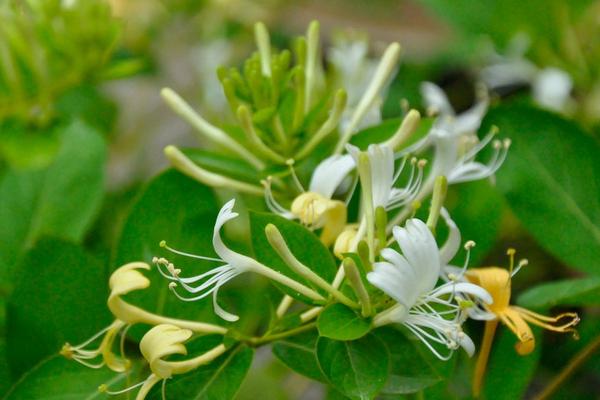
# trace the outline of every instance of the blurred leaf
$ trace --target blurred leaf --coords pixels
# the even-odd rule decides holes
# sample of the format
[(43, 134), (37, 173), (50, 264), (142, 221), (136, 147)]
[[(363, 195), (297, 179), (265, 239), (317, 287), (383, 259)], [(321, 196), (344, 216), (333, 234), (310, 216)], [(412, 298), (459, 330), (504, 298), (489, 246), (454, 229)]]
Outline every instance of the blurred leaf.
[(108, 295), (105, 270), (99, 262), (84, 252), (79, 246), (55, 239), (43, 239), (25, 256), (19, 268), (14, 290), (8, 299), (7, 310), (7, 354), (13, 375), (19, 376), (47, 356), (58, 352), (66, 341), (76, 345), (90, 337), (110, 323), (111, 318), (105, 303)]
[(518, 304), (524, 307), (533, 308), (545, 308), (560, 305), (578, 306), (587, 305), (600, 305), (600, 278), (596, 277), (589, 278), (575, 279), (545, 283), (529, 289), (520, 295), (518, 299)]
[(517, 353), (514, 346), (518, 339), (506, 326), (499, 324), (495, 336), (483, 383), (482, 394), (482, 399), (495, 400), (509, 400), (523, 398), (526, 391), (532, 379), (538, 364), (541, 352), (540, 335), (534, 333), (537, 345), (534, 352), (526, 356), (522, 356)]
[(343, 394), (353, 399), (372, 399), (385, 385), (389, 371), (389, 356), (387, 348), (382, 341), (372, 334), (357, 340), (344, 342), (320, 337), (317, 343), (317, 358), (322, 371), (335, 388)]
[(400, 332), (392, 328), (383, 328), (373, 332), (386, 346), (390, 355), (390, 374), (386, 383), (381, 392), (385, 394), (406, 394), (418, 392), (443, 380), (445, 377), (432, 367), (427, 360), (423, 358), (416, 346), (422, 345), (408, 339)]
[(46, 171), (25, 171), (21, 172), (9, 171), (3, 176), (0, 185), (0, 257), (8, 268), (0, 273), (0, 281), (5, 285), (9, 284), (14, 266), (23, 252), (34, 244), (39, 237), (45, 235), (63, 238), (75, 242), (80, 242), (99, 209), (103, 191), (105, 150), (105, 144), (97, 132), (80, 122), (75, 122), (66, 128), (61, 137), (62, 143), (56, 158)]
[[(175, 376), (166, 383), (166, 399), (199, 399), (226, 400), (234, 398), (251, 365), (253, 357), (253, 350), (243, 345), (237, 345), (215, 360), (188, 373)], [(202, 346), (194, 348), (193, 353), (199, 355), (209, 350), (220, 343), (221, 338), (217, 337), (201, 338)], [(158, 384), (153, 390), (153, 394), (148, 397), (149, 400), (159, 400), (163, 398)]]
[(93, 369), (85, 367), (75, 362), (56, 355), (43, 361), (25, 375), (11, 389), (4, 399), (9, 400), (29, 400), (33, 399), (40, 400), (71, 399), (112, 399), (116, 400), (127, 399), (127, 394), (119, 396), (113, 396), (98, 392), (98, 385), (107, 384), (112, 391), (124, 388), (131, 384), (128, 380), (127, 374), (117, 374), (107, 368)]
[(11, 168), (18, 169), (38, 169), (47, 167), (53, 160), (60, 146), (60, 130), (64, 128), (63, 126), (52, 126), (45, 128), (30, 128), (18, 122), (12, 121), (4, 121), (0, 126), (0, 156)]
[(112, 129), (116, 118), (117, 112), (115, 104), (103, 95), (96, 87), (84, 84), (70, 89), (66, 92), (57, 100), (56, 109), (60, 116), (65, 119), (79, 118), (87, 123), (88, 125), (97, 129), (104, 134), (109, 133)]
[(355, 311), (344, 305), (339, 303), (335, 303), (326, 307), (319, 316), (317, 322), (318, 331), (321, 336), (342, 341), (354, 340), (364, 336), (370, 331), (371, 327), (370, 321), (358, 315)]
[[(250, 212), (250, 223), (252, 244), (256, 260), (273, 269), (295, 280), (313, 288), (322, 294), (327, 295), (325, 291), (304, 279), (294, 272), (290, 268), (275, 251), (268, 242), (265, 232), (266, 225), (270, 223), (276, 226), (284, 237), (289, 248), (298, 260), (311, 269), (326, 281), (331, 282), (335, 276), (337, 268), (330, 252), (313, 233), (298, 223), (273, 214)], [(284, 285), (274, 283), (280, 290), (297, 299), (306, 303), (314, 302)]]
[[(456, 223), (460, 230), (462, 242), (473, 239), (477, 244), (471, 251), (469, 266), (476, 266), (495, 245), (504, 208), (503, 196), (492, 185), (488, 179), (450, 186), (446, 204), (451, 216)], [(466, 253), (461, 246), (457, 255), (452, 261), (454, 265), (463, 265)], [(438, 226), (444, 225), (442, 221)], [(469, 199), (467, 205), (465, 199)]]
[(7, 358), (7, 350), (6, 341), (4, 337), (0, 337), (0, 397), (3, 397), (5, 393), (9, 390), (12, 381), (11, 377), (10, 370)]
[[(167, 170), (150, 181), (133, 206), (124, 224), (117, 246), (112, 268), (116, 269), (123, 264), (134, 261), (150, 262), (153, 256), (163, 256), (182, 269), (182, 276), (195, 275), (214, 267), (215, 263), (206, 262), (177, 255), (169, 252), (159, 246), (160, 241), (166, 240), (169, 245), (184, 251), (205, 256), (215, 256), (212, 241), (213, 228), (219, 208), (212, 190), (174, 170)], [(178, 299), (169, 291), (168, 282), (154, 269), (143, 273), (151, 282), (151, 286), (143, 291), (136, 291), (127, 296), (128, 300), (150, 311), (169, 316), (208, 321), (214, 318), (210, 299), (196, 302), (184, 302)]]
[(300, 374), (315, 380), (323, 382), (326, 380), (319, 367), (316, 356), (316, 346), (318, 335), (316, 331), (311, 331), (296, 335), (274, 342), (272, 350), (274, 355), (287, 366), (291, 369)]
[(497, 125), (506, 137), (512, 138), (513, 143), (506, 161), (497, 174), (498, 187), (505, 195), (510, 206), (525, 227), (547, 251), (561, 260), (567, 265), (592, 274), (600, 275), (600, 173), (600, 145), (573, 123), (552, 113), (525, 106), (502, 106), (490, 111), (484, 121), (484, 126)]

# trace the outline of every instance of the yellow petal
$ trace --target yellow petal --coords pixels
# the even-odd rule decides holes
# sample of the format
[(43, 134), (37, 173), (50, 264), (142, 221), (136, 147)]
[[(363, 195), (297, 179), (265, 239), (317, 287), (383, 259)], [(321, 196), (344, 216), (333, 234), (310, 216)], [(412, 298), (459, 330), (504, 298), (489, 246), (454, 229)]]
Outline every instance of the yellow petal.
[(469, 270), (465, 273), (465, 275), (469, 281), (480, 286), (489, 292), (493, 299), (493, 303), (487, 306), (488, 310), (497, 315), (502, 313), (509, 307), (511, 292), (510, 273), (504, 269), (496, 267), (489, 267), (485, 268), (477, 268)]
[(163, 379), (169, 378), (173, 373), (171, 365), (167, 362), (163, 361), (162, 358), (171, 355), (176, 354), (187, 355), (187, 350), (183, 343), (189, 339), (192, 335), (192, 331), (187, 329), (182, 329), (176, 326), (168, 324), (162, 324), (154, 327), (144, 335), (140, 343), (140, 350), (145, 359), (147, 360), (153, 373)]
[(499, 316), (500, 318), (512, 332), (516, 335), (519, 340), (515, 345), (515, 348), (518, 354), (523, 355), (529, 354), (534, 350), (535, 344), (535, 338), (529, 326), (518, 311), (510, 307), (505, 310), (503, 314)]
[(346, 224), (347, 216), (347, 208), (344, 202), (327, 198), (317, 193), (311, 192), (305, 192), (296, 197), (291, 206), (291, 212), (304, 224), (316, 229), (323, 228), (320, 239), (327, 246), (333, 244), (338, 236), (343, 230)]

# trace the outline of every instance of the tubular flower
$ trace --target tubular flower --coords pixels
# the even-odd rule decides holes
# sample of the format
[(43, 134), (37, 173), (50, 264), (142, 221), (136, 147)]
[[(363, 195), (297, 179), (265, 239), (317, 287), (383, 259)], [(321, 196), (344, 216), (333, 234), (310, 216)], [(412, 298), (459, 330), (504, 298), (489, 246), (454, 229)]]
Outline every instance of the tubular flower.
[(210, 362), (225, 352), (226, 348), (222, 343), (202, 355), (187, 360), (177, 361), (167, 361), (165, 358), (172, 355), (187, 355), (187, 350), (184, 344), (193, 334), (191, 330), (181, 328), (174, 325), (166, 324), (161, 324), (152, 328), (145, 334), (140, 343), (140, 350), (144, 358), (148, 361), (151, 373), (145, 380), (125, 389), (113, 392), (109, 391), (107, 385), (100, 385), (99, 391), (114, 395), (125, 393), (140, 386), (140, 389), (135, 400), (141, 400), (145, 399), (147, 395), (156, 383), (163, 381), (163, 399), (164, 397), (164, 385), (168, 379), (177, 374), (183, 374), (188, 372)]
[(300, 187), (303, 192), (294, 199), (291, 205), (291, 209), (287, 210), (276, 201), (271, 190), (270, 181), (265, 181), (265, 198), (267, 205), (272, 211), (289, 219), (298, 218), (300, 222), (313, 229), (323, 229), (320, 240), (327, 246), (331, 245), (343, 230), (347, 219), (347, 207), (345, 202), (333, 199), (335, 192), (343, 184), (345, 179), (355, 167), (354, 159), (349, 155), (333, 155), (322, 161), (315, 170), (311, 178), (308, 191), (305, 191)]
[[(449, 184), (472, 181), (486, 178), (491, 176), (497, 171), (504, 161), (511, 143), (509, 139), (502, 141), (493, 139), (497, 132), (494, 127), (481, 141), (477, 138), (476, 133), (487, 110), (488, 103), (487, 98), (482, 99), (470, 109), (459, 115), (456, 114), (443, 91), (433, 83), (426, 82), (422, 84), (421, 91), (430, 110), (440, 115), (426, 137), (403, 151), (399, 154), (420, 151), (430, 146), (434, 147), (435, 153), (430, 179), (435, 179), (436, 176), (445, 175)], [(491, 141), (494, 151), (489, 161), (484, 163), (475, 160), (478, 153), (487, 146)]]
[[(514, 273), (498, 267), (472, 269), (466, 272), (465, 277), (471, 282), (481, 286), (489, 292), (493, 299), (493, 303), (484, 305), (484, 312), (480, 314), (480, 319), (493, 320), (500, 320), (519, 338), (515, 346), (516, 351), (521, 355), (526, 355), (532, 352), (535, 346), (535, 340), (528, 322), (546, 329), (557, 332), (575, 332), (574, 327), (579, 321), (578, 314), (570, 312), (561, 314), (554, 317), (550, 317), (539, 314), (518, 306), (510, 305), (511, 287), (511, 278)], [(514, 252), (511, 252), (511, 259)]]
[[(403, 159), (399, 167), (395, 169), (395, 158), (393, 150), (388, 144), (370, 144), (366, 153), (369, 160), (373, 201), (373, 208), (382, 207), (387, 211), (404, 206), (414, 199), (418, 193), (421, 186), (423, 174), (424, 160), (417, 161), (416, 157), (411, 160), (412, 169), (407, 183), (404, 188), (394, 187), (403, 171), (407, 160), (407, 156)], [(351, 145), (347, 145), (347, 149), (354, 159), (357, 165), (360, 152), (358, 148)], [(417, 172), (415, 175), (415, 168)]]
[[(392, 234), (400, 247), (402, 254), (390, 248), (382, 249), (381, 254), (385, 261), (374, 263), (373, 271), (367, 274), (368, 281), (394, 299), (398, 303), (374, 317), (374, 325), (379, 326), (391, 323), (401, 323), (429, 348), (439, 359), (449, 359), (453, 350), (461, 346), (471, 356), (474, 351), (474, 343), (460, 328), (464, 318), (461, 305), (454, 302), (456, 295), (468, 295), (488, 304), (493, 300), (483, 288), (471, 283), (452, 281), (435, 287), (443, 267), (439, 249), (434, 237), (425, 223), (417, 219), (409, 219), (405, 228), (395, 227)], [(432, 343), (444, 345), (452, 351), (444, 356), (435, 349)]]
[[(219, 316), (225, 320), (232, 322), (237, 321), (239, 317), (226, 311), (218, 305), (217, 298), (219, 289), (230, 280), (245, 272), (255, 272), (285, 285), (299, 292), (316, 301), (323, 301), (323, 297), (309, 288), (269, 268), (249, 257), (233, 251), (225, 245), (220, 235), (221, 228), (229, 221), (239, 216), (233, 210), (236, 201), (232, 199), (221, 208), (216, 220), (213, 232), (213, 247), (219, 258), (206, 257), (182, 252), (174, 249), (162, 242), (161, 245), (174, 253), (189, 257), (224, 264), (196, 276), (186, 277), (180, 277), (181, 270), (164, 258), (154, 258), (154, 262), (162, 275), (172, 281), (168, 286), (177, 297), (184, 301), (194, 301), (202, 299), (212, 294), (214, 311)], [(185, 290), (193, 294), (199, 294), (189, 298), (181, 296), (175, 289), (179, 283)], [(198, 286), (191, 285), (200, 282)]]

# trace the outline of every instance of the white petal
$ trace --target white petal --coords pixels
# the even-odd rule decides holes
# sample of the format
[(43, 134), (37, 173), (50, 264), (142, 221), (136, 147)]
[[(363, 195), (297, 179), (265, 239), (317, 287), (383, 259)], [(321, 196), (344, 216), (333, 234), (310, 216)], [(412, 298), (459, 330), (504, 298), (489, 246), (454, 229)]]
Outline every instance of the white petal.
[(456, 337), (456, 339), (459, 345), (466, 351), (470, 358), (471, 357), (472, 357), (475, 351), (475, 346), (472, 340), (468, 335), (463, 332), (461, 332), (461, 334)]
[(448, 264), (454, 257), (460, 247), (461, 235), (459, 230), (457, 226), (450, 216), (448, 212), (445, 208), (442, 208), (440, 213), (445, 222), (448, 227), (449, 231), (448, 237), (446, 241), (440, 250), (440, 257), (441, 261), (444, 266)]
[(460, 134), (476, 132), (479, 128), (484, 117), (487, 111), (488, 105), (488, 100), (481, 100), (468, 110), (462, 113), (455, 118), (453, 128), (456, 133)]
[(320, 163), (316, 168), (313, 173), (309, 187), (309, 191), (318, 193), (327, 198), (331, 198), (335, 191), (345, 178), (355, 167), (355, 162), (351, 155), (348, 154), (344, 155), (334, 155), (327, 158)]
[(368, 149), (368, 154), (371, 170), (373, 201), (374, 207), (385, 207), (389, 199), (394, 179), (394, 154), (392, 148), (386, 145), (371, 144)]
[(438, 297), (446, 294), (453, 293), (460, 293), (472, 296), (488, 304), (493, 303), (493, 298), (486, 290), (479, 286), (471, 283), (463, 282), (453, 283), (455, 282), (448, 282), (431, 293), (431, 296)]
[(428, 108), (431, 108), (437, 111), (441, 114), (446, 115), (454, 115), (454, 111), (446, 95), (442, 89), (438, 86), (433, 83), (429, 82), (423, 82), (420, 87), (421, 96), (422, 96)]
[(557, 68), (550, 67), (544, 69), (538, 73), (533, 83), (533, 95), (536, 101), (541, 105), (555, 111), (564, 111), (566, 105), (568, 101), (573, 85), (571, 77), (564, 71)]

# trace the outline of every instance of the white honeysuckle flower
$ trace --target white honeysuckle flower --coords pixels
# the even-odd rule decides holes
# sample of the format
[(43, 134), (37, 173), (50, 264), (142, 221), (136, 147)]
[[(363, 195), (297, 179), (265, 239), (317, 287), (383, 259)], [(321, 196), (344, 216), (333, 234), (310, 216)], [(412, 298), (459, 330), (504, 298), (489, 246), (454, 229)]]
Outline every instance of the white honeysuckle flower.
[[(472, 181), (486, 178), (492, 176), (499, 168), (505, 160), (511, 140), (506, 139), (502, 141), (493, 139), (496, 134), (496, 129), (492, 129), (482, 140), (477, 139), (476, 133), (487, 110), (488, 104), (487, 98), (480, 100), (470, 109), (457, 116), (442, 89), (432, 83), (424, 82), (421, 88), (426, 103), (429, 108), (439, 113), (437, 120), (426, 137), (403, 151), (399, 155), (421, 151), (430, 146), (434, 147), (435, 153), (427, 187), (432, 184), (436, 176), (445, 175), (449, 184)], [(491, 141), (494, 152), (486, 164), (475, 160), (478, 153), (487, 146)]]
[[(400, 247), (402, 254), (391, 248), (385, 248), (381, 252), (384, 261), (374, 263), (373, 271), (367, 274), (368, 281), (395, 300), (397, 304), (377, 315), (374, 320), (375, 327), (391, 323), (398, 323), (403, 325), (419, 339), (440, 359), (449, 359), (453, 351), (460, 346), (471, 356), (474, 351), (473, 341), (460, 329), (463, 318), (462, 307), (454, 301), (456, 295), (470, 296), (491, 304), (491, 296), (483, 289), (475, 284), (453, 281), (435, 287), (443, 267), (441, 255), (434, 237), (425, 223), (417, 219), (408, 219), (405, 228), (395, 227), (392, 234)], [(441, 355), (431, 343), (442, 344), (452, 351), (447, 355)]]
[[(373, 203), (374, 210), (378, 207), (382, 207), (387, 211), (403, 206), (411, 202), (419, 192), (421, 186), (423, 175), (424, 160), (417, 161), (414, 157), (410, 162), (411, 166), (411, 172), (406, 186), (402, 188), (394, 187), (403, 171), (408, 157), (405, 157), (397, 168), (395, 166), (395, 157), (393, 149), (389, 145), (383, 144), (370, 144), (366, 152), (369, 160), (371, 175), (371, 180)], [(354, 161), (358, 166), (358, 158), (361, 151), (356, 147), (351, 145), (347, 145), (347, 149), (354, 159)]]
[[(347, 106), (340, 121), (340, 132), (345, 131), (350, 123), (352, 116), (362, 97), (368, 87), (377, 68), (378, 61), (368, 58), (368, 41), (364, 39), (353, 40), (346, 37), (340, 37), (329, 50), (327, 55), (329, 63), (333, 66), (337, 74), (339, 86), (344, 88), (347, 92), (348, 96)], [(361, 129), (365, 127), (375, 125), (381, 123), (381, 107), (385, 93), (380, 93), (378, 97), (374, 102), (355, 129)]]
[(566, 110), (570, 100), (570, 95), (573, 85), (572, 79), (564, 70), (552, 67), (541, 69), (533, 80), (532, 85), (533, 97), (539, 105), (558, 112)]
[[(161, 242), (161, 246), (174, 253), (188, 257), (213, 262), (224, 264), (196, 276), (186, 277), (180, 277), (181, 271), (164, 258), (154, 258), (153, 262), (164, 277), (172, 281), (168, 286), (178, 298), (184, 301), (194, 301), (202, 299), (212, 294), (214, 312), (223, 319), (232, 322), (238, 321), (239, 317), (224, 310), (217, 302), (218, 291), (222, 286), (237, 276), (246, 272), (254, 272), (285, 285), (314, 300), (319, 301), (325, 300), (319, 294), (294, 280), (271, 269), (246, 255), (240, 254), (228, 248), (224, 243), (220, 235), (221, 228), (229, 221), (237, 217), (238, 213), (232, 211), (236, 200), (232, 199), (222, 207), (216, 219), (212, 241), (214, 249), (219, 258), (207, 257), (184, 252), (168, 247), (165, 241)], [(178, 284), (194, 296), (185, 298), (176, 291)], [(196, 287), (192, 285), (200, 281)]]
[(516, 35), (509, 44), (505, 56), (492, 52), (490, 64), (480, 71), (480, 78), (487, 87), (492, 90), (514, 85), (531, 85), (532, 95), (536, 103), (541, 106), (557, 112), (566, 112), (572, 99), (570, 95), (573, 85), (572, 78), (567, 72), (556, 67), (549, 67), (541, 68), (526, 58), (526, 53), (529, 47), (529, 39), (522, 35)]
[[(206, 257), (182, 252), (166, 246), (164, 241), (161, 245), (178, 254), (198, 259), (216, 262), (225, 264), (198, 275), (190, 277), (180, 277), (180, 270), (163, 258), (154, 258), (154, 262), (163, 276), (173, 281), (169, 286), (180, 299), (186, 301), (196, 301), (213, 294), (213, 305), (215, 313), (225, 320), (233, 322), (237, 321), (239, 317), (226, 311), (218, 305), (217, 298), (218, 292), (221, 286), (242, 273), (252, 270), (257, 261), (233, 251), (226, 247), (220, 235), (221, 228), (229, 221), (239, 216), (232, 210), (236, 200), (232, 199), (221, 208), (216, 220), (213, 232), (213, 247), (219, 258)], [(201, 293), (190, 298), (181, 296), (175, 289), (178, 282), (184, 289), (193, 294)], [(203, 282), (197, 286), (191, 286), (197, 282)], [(167, 272), (163, 271), (162, 266), (167, 268)]]
[(344, 155), (334, 155), (325, 159), (317, 166), (312, 175), (308, 190), (307, 192), (298, 184), (303, 192), (294, 199), (289, 210), (278, 203), (272, 193), (270, 180), (265, 181), (265, 201), (271, 211), (289, 219), (298, 219), (304, 224), (313, 229), (323, 228), (320, 240), (327, 245), (331, 244), (342, 231), (346, 223), (347, 209), (346, 202), (332, 199), (338, 189), (344, 186), (344, 181), (355, 168), (355, 164), (351, 154)]

